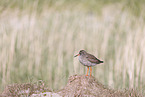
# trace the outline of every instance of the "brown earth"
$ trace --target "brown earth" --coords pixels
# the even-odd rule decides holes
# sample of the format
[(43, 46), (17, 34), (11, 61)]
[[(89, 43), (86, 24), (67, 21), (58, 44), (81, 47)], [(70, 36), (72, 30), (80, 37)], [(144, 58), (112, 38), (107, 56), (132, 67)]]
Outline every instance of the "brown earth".
[[(98, 81), (92, 76), (78, 75), (72, 75), (74, 76), (70, 76), (67, 84), (64, 88), (58, 91), (53, 92), (49, 89), (44, 86), (44, 84), (40, 85), (30, 84), (16, 84), (7, 86), (1, 95), (1, 96), (5, 97), (9, 96), (10, 97), (16, 97), (24, 95), (23, 96), (23, 97), (27, 96), (34, 97), (45, 97), (52, 96), (56, 97), (57, 94), (57, 96), (70, 97), (85, 97), (83, 96), (92, 97), (143, 97), (143, 95), (142, 95), (136, 91), (132, 89), (128, 90), (121, 91), (117, 90), (109, 89), (111, 88), (106, 87)], [(35, 95), (35, 96), (33, 95), (34, 93)]]
[(67, 96), (71, 97), (69, 96), (82, 97), (86, 96), (89, 97), (87, 96), (96, 97), (143, 97), (143, 96), (134, 90), (130, 90), (122, 91), (110, 89), (106, 87), (95, 79), (93, 76), (89, 77), (91, 76), (79, 75), (81, 76), (77, 75), (73, 75), (75, 76), (71, 76), (69, 79), (68, 83), (64, 88), (57, 92), (59, 94), (62, 96)]
[(52, 92), (52, 91), (44, 86), (44, 83), (43, 83), (40, 85), (38, 85), (30, 83), (26, 83), (24, 84), (18, 84), (8, 85), (4, 90), (0, 96), (1, 97), (1, 96), (4, 97), (21, 97), (19, 96), (27, 97), (32, 96), (30, 95), (35, 94), (45, 92)]

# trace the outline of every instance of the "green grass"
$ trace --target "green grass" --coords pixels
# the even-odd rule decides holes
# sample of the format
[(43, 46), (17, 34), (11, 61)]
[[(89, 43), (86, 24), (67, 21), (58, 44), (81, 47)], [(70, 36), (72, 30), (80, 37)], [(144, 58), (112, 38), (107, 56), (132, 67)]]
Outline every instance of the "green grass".
[(129, 0), (125, 1), (121, 0), (117, 1), (110, 0), (107, 2), (98, 0), (92, 0), (89, 2), (80, 0), (73, 2), (72, 0), (68, 1), (63, 0), (57, 1), (52, 0), (40, 1), (28, 0), (21, 2), (18, 0), (11, 1), (7, 0), (8, 1), (0, 1), (0, 60), (0, 87), (2, 92), (4, 87), (8, 84), (15, 83), (34, 82), (38, 80), (44, 80), (48, 86), (56, 90), (62, 88), (66, 84), (67, 80), (70, 75), (79, 74), (86, 74), (86, 68), (81, 65), (76, 58), (72, 57), (78, 53), (80, 49), (84, 49), (90, 53), (94, 54), (97, 57), (102, 60), (104, 60), (104, 64), (93, 67), (93, 75), (103, 83), (111, 87), (116, 89), (131, 88), (135, 88), (143, 92), (145, 89), (145, 75), (144, 77), (145, 69), (145, 48), (145, 28), (144, 30), (145, 23), (144, 19), (145, 17), (143, 3), (145, 2), (141, 1), (140, 3), (135, 1), (130, 2)]

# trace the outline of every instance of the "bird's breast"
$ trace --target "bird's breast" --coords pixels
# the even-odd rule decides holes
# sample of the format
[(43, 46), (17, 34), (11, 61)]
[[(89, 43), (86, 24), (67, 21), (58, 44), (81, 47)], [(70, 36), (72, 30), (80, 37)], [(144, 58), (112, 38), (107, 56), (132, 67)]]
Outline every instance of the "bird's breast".
[(87, 66), (92, 66), (97, 65), (95, 63), (91, 63), (89, 60), (88, 61), (86, 57), (79, 56), (79, 60), (82, 65)]

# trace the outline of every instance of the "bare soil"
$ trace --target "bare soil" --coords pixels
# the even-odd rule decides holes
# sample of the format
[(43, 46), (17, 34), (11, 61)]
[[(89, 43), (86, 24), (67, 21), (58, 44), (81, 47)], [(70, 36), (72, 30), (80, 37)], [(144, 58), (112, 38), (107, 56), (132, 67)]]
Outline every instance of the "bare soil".
[(18, 84), (10, 85), (5, 88), (3, 92), (0, 96), (5, 97), (9, 96), (10, 97), (27, 97), (25, 96), (34, 97), (50, 97), (48, 96), (55, 97), (60, 97), (58, 96), (67, 97), (85, 97), (83, 96), (92, 97), (143, 97), (143, 95), (132, 89), (128, 90), (121, 91), (119, 90), (109, 89), (111, 88), (106, 87), (97, 80), (92, 76), (78, 75), (74, 75), (69, 77), (67, 85), (64, 88), (59, 90), (60, 91), (52, 91), (48, 88), (44, 86), (44, 84), (39, 85), (33, 84)]
[(90, 77), (91, 76), (79, 75), (75, 75), (70, 77), (69, 78), (68, 84), (65, 87), (56, 93), (60, 94), (62, 96), (77, 97), (87, 97), (85, 96), (89, 97), (87, 96), (96, 97), (142, 97), (144, 96), (140, 94), (134, 90), (133, 89), (129, 90), (122, 91), (110, 89), (107, 87), (106, 87), (98, 81), (92, 76)]

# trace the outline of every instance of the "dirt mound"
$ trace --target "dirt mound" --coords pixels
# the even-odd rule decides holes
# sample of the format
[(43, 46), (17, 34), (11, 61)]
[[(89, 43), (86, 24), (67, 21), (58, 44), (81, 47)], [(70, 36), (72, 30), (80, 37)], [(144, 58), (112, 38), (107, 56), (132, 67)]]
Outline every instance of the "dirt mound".
[(18, 84), (8, 85), (4, 90), (2, 94), (3, 95), (0, 95), (1, 96), (6, 97), (10, 96), (11, 97), (16, 97), (25, 96), (23, 97), (28, 96), (32, 96), (30, 95), (44, 92), (48, 91), (46, 92), (51, 92), (51, 90), (47, 88), (44, 87), (44, 84), (39, 85), (27, 83), (28, 84), (24, 83), (26, 84)]
[(93, 76), (78, 75), (74, 75), (70, 77), (69, 78), (67, 85), (62, 89), (58, 91), (54, 92), (47, 88), (46, 89), (43, 82), (41, 85), (31, 84), (16, 84), (7, 86), (3, 92), (0, 96), (1, 97), (62, 97), (60, 96), (67, 97), (85, 97), (83, 96), (92, 97), (142, 97), (144, 96), (140, 94), (134, 90), (128, 90), (120, 91), (111, 89), (106, 87), (96, 80)]
[(90, 97), (90, 96), (93, 97), (130, 97), (128, 96), (135, 97), (142, 97), (142, 96), (138, 94), (138, 93), (133, 90), (123, 91), (118, 91), (110, 89), (106, 87), (99, 82), (92, 76), (90, 77), (91, 76), (79, 75), (81, 76), (77, 75), (73, 75), (75, 76), (71, 76), (69, 79), (68, 83), (64, 88), (57, 92), (58, 94), (62, 96), (75, 97), (89, 96)]

